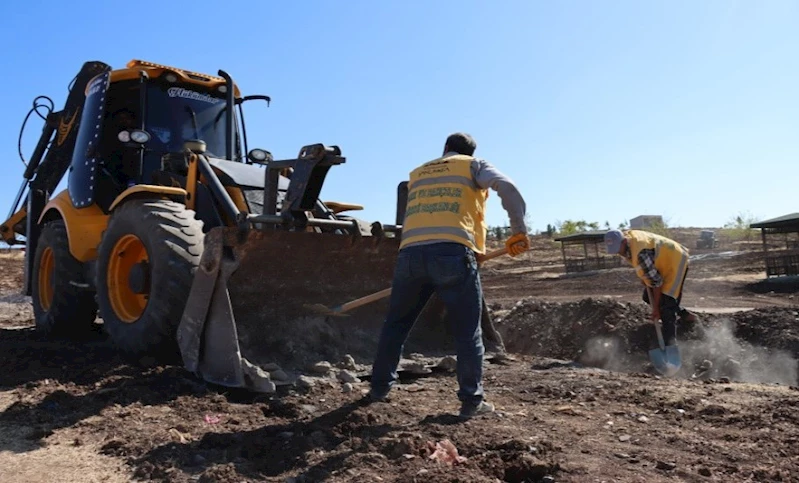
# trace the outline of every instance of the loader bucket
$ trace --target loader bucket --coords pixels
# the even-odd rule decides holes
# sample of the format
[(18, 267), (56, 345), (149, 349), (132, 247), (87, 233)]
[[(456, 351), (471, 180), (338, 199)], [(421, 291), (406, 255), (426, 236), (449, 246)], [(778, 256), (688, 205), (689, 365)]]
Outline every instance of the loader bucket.
[[(315, 304), (334, 306), (390, 287), (400, 239), (374, 236), (357, 237), (327, 233), (272, 231), (250, 231), (244, 240), (237, 240), (238, 232), (235, 228), (213, 228), (206, 236), (205, 249), (178, 333), (178, 339), (186, 367), (211, 382), (234, 387), (252, 387), (252, 365), (268, 368), (277, 366), (293, 373), (306, 372), (311, 365), (320, 361), (338, 361), (347, 353), (359, 364), (371, 364), (389, 301), (385, 298), (354, 309), (346, 317), (324, 316), (310, 308)], [(432, 302), (419, 319), (405, 346), (406, 351), (438, 356), (454, 352), (449, 325)], [(264, 391), (271, 389), (267, 381)]]

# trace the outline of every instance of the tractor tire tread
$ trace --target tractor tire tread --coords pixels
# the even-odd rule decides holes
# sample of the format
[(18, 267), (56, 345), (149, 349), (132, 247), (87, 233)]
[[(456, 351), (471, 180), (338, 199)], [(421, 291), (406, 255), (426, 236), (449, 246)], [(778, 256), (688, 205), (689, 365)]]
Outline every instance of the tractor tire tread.
[[(176, 352), (176, 331), (192, 286), (194, 274), (198, 266), (203, 249), (203, 239), (202, 222), (193, 217), (193, 212), (180, 203), (165, 200), (153, 201), (132, 200), (117, 208), (103, 238), (109, 237), (107, 243), (101, 243), (99, 263), (97, 273), (97, 283), (102, 313), (109, 315), (106, 321), (107, 331), (119, 349), (127, 355), (136, 356), (152, 355), (159, 359), (168, 358)], [(132, 232), (138, 236), (147, 249), (152, 271), (150, 297), (142, 317), (134, 323), (125, 323), (114, 316), (106, 294), (106, 273), (109, 253), (120, 236)]]
[(34, 258), (34, 277), (38, 277), (41, 256), (44, 249), (48, 246), (52, 249), (54, 258), (54, 292), (49, 311), (44, 309), (39, 302), (38, 279), (34, 278), (32, 285), (32, 303), (36, 328), (47, 336), (66, 337), (81, 337), (89, 332), (97, 314), (97, 306), (94, 296), (94, 291), (82, 286), (86, 284), (83, 264), (70, 253), (66, 224), (62, 219), (49, 221), (42, 229)]

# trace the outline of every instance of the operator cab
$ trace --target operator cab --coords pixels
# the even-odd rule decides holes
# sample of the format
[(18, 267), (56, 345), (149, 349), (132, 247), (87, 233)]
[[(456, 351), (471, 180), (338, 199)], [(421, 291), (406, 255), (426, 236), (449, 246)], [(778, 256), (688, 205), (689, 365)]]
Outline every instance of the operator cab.
[[(162, 157), (171, 153), (184, 153), (186, 143), (201, 140), (205, 143), (205, 155), (212, 158), (225, 159), (225, 131), (227, 112), (225, 100), (222, 94), (204, 91), (196, 86), (176, 85), (161, 79), (152, 79), (143, 84), (136, 80), (125, 80), (112, 83), (108, 88), (108, 102), (104, 110), (104, 118), (102, 140), (99, 145), (99, 157), (104, 160), (100, 175), (111, 179), (112, 183), (98, 183), (99, 191), (105, 191), (101, 205), (109, 205), (118, 194), (134, 184), (158, 184), (157, 174), (162, 170)], [(131, 146), (130, 132), (140, 129), (149, 134), (149, 139), (141, 146)], [(242, 159), (238, 142), (234, 142), (235, 159)], [(141, 89), (146, 89), (144, 110), (140, 105)]]
[[(262, 211), (262, 201), (253, 193), (263, 190), (265, 173), (259, 166), (246, 163), (246, 159), (256, 163), (268, 162), (272, 158), (267, 151), (256, 149), (248, 156), (242, 151), (242, 141), (246, 150), (246, 139), (239, 135), (238, 123), (244, 121), (235, 114), (233, 107), (241, 103), (237, 87), (223, 79), (141, 61), (131, 61), (125, 69), (112, 71), (97, 77), (87, 86), (87, 94), (81, 122), (82, 127), (73, 157), (70, 175), (70, 194), (76, 207), (88, 206), (94, 202), (105, 211), (124, 190), (137, 184), (185, 185), (185, 172), (180, 163), (187, 146), (204, 145), (204, 154), (218, 173), (223, 184), (238, 185), (245, 193), (249, 211), (255, 213)], [(233, 85), (234, 97), (228, 94), (229, 85)], [(268, 101), (268, 96), (250, 96)], [(289, 183), (286, 179), (280, 181), (283, 188)]]

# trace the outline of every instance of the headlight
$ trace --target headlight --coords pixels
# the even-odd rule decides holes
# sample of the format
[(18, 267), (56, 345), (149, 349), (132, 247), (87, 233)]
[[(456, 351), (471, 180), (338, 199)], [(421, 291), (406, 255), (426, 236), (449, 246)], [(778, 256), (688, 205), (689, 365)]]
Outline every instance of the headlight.
[(268, 151), (261, 149), (256, 148), (251, 150), (248, 154), (248, 158), (252, 161), (257, 163), (261, 163), (268, 162), (272, 160), (272, 155)]
[(136, 143), (143, 144), (149, 141), (151, 137), (146, 131), (140, 130), (134, 130), (130, 132), (130, 139)]
[(118, 133), (118, 140), (124, 143), (130, 142), (131, 138), (130, 133), (127, 131), (123, 130)]

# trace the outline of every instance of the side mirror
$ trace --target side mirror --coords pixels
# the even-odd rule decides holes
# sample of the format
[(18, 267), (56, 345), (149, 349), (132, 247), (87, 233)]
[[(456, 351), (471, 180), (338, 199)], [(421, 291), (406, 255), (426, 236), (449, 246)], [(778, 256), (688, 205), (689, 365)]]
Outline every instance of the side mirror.
[(262, 149), (255, 148), (249, 151), (247, 158), (251, 161), (255, 163), (261, 164), (265, 164), (273, 161), (273, 157), (270, 152)]

